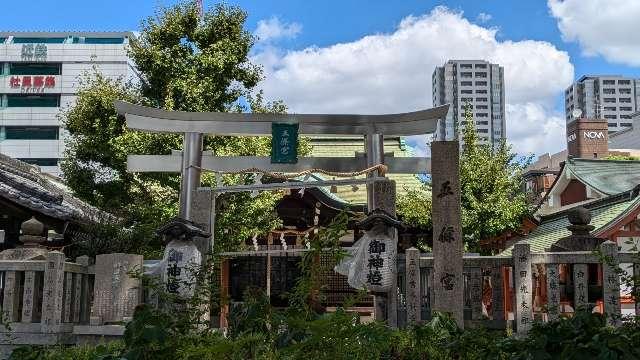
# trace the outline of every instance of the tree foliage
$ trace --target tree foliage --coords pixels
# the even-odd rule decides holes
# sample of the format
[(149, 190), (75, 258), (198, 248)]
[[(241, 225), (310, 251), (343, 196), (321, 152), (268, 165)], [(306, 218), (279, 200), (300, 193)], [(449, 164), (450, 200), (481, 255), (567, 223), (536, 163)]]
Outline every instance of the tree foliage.
[[(463, 145), (460, 161), (460, 173), (462, 224), (465, 245), (468, 251), (481, 251), (478, 241), (499, 234), (506, 230), (518, 228), (522, 220), (531, 211), (527, 195), (523, 188), (522, 172), (531, 159), (518, 159), (504, 139), (494, 149), (491, 145), (480, 143), (474, 125), (470, 109), (466, 109), (461, 141)], [(423, 189), (412, 190), (399, 198), (398, 212), (406, 223), (421, 228), (431, 228), (431, 193), (427, 184)]]
[[(129, 53), (140, 79), (136, 82), (105, 77), (97, 72), (87, 75), (79, 90), (76, 103), (62, 113), (62, 118), (69, 135), (62, 170), (69, 187), (81, 198), (124, 219), (120, 226), (144, 229), (139, 237), (151, 237), (153, 228), (177, 214), (179, 179), (178, 174), (126, 172), (127, 154), (170, 154), (172, 150), (182, 148), (182, 136), (175, 134), (150, 134), (127, 129), (123, 118), (117, 116), (113, 102), (119, 100), (170, 110), (233, 112), (247, 111), (284, 113), (287, 107), (281, 102), (266, 103), (256, 87), (261, 78), (261, 69), (249, 61), (249, 53), (255, 38), (243, 28), (247, 15), (239, 8), (219, 4), (206, 12), (201, 21), (194, 1), (185, 1), (171, 7), (158, 10), (156, 14), (143, 21), (139, 37), (130, 40)], [(232, 194), (219, 197), (218, 210), (228, 209), (233, 212), (232, 216), (219, 212), (216, 236), (219, 249), (233, 250), (251, 233), (262, 232), (278, 224), (272, 209), (279, 194), (265, 193), (254, 199), (247, 194)], [(270, 150), (269, 138), (214, 136), (205, 136), (204, 149), (219, 155), (268, 155)], [(254, 181), (251, 175), (224, 176), (226, 184)], [(203, 186), (215, 185), (215, 177), (208, 173), (203, 178)], [(141, 247), (159, 247), (159, 242), (150, 243), (146, 239)], [(93, 242), (106, 242), (97, 235)], [(115, 245), (118, 238), (109, 240)]]

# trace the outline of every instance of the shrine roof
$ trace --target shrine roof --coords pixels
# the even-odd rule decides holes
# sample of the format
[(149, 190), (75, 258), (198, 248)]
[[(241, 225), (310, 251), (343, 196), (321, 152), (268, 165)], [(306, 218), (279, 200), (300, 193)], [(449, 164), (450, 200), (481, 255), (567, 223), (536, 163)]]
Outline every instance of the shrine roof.
[[(599, 236), (633, 211), (640, 207), (640, 198), (639, 194), (640, 186), (633, 189), (585, 204), (575, 206), (582, 206), (590, 210), (592, 218), (591, 223), (595, 228), (591, 233), (595, 236)], [(567, 216), (574, 207), (548, 215), (542, 216), (539, 221), (539, 225), (520, 241), (517, 243), (528, 243), (531, 247), (531, 252), (538, 253), (547, 251), (554, 243), (563, 238), (572, 234), (567, 228), (570, 224)], [(513, 245), (503, 251), (499, 256), (511, 256)]]
[(579, 180), (583, 183), (606, 195), (611, 195), (632, 189), (640, 183), (640, 161), (618, 160), (592, 159), (569, 158), (566, 162), (562, 172), (570, 171)]
[[(315, 157), (353, 157), (359, 155), (363, 155), (365, 151), (363, 137), (346, 137), (312, 136), (310, 139), (310, 144), (312, 148), (310, 156)], [(336, 194), (331, 194), (328, 188), (322, 188), (321, 190), (336, 199), (348, 204), (366, 204), (366, 186), (359, 186), (358, 190), (354, 192), (352, 188), (343, 186), (338, 188)], [(422, 183), (418, 176), (413, 174), (387, 174), (388, 178), (396, 181), (397, 191), (398, 195), (406, 194), (409, 191), (417, 189), (421, 187)], [(387, 137), (384, 141), (384, 151), (387, 154), (392, 152), (394, 157), (410, 157), (414, 155), (402, 137)]]
[(64, 221), (75, 221), (79, 222), (98, 221), (112, 216), (92, 206), (73, 196), (63, 183), (61, 179), (49, 174), (41, 172), (39, 167), (0, 154), (0, 197), (11, 203), (49, 217)]

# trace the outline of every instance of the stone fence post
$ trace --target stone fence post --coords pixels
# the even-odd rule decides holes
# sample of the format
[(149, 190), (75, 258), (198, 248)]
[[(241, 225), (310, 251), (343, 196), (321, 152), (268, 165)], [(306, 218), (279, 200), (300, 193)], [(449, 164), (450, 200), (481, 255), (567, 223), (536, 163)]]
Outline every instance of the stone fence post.
[(41, 329), (43, 333), (50, 333), (59, 332), (61, 329), (64, 282), (64, 267), (65, 257), (63, 253), (58, 251), (52, 251), (47, 254), (44, 275), (44, 287), (42, 307), (42, 312)]
[(601, 252), (607, 261), (602, 265), (603, 275), (603, 294), (604, 312), (607, 318), (608, 325), (619, 326), (621, 321), (620, 286), (620, 278), (616, 270), (619, 262), (618, 255), (618, 249), (617, 244), (611, 241), (606, 241), (600, 245)]
[(518, 335), (526, 335), (531, 328), (533, 320), (532, 301), (532, 266), (530, 252), (530, 244), (526, 243), (515, 243), (513, 250), (514, 278), (514, 288), (516, 295), (515, 311), (517, 331)]
[(407, 321), (407, 325), (411, 326), (420, 323), (421, 319), (421, 282), (419, 261), (420, 253), (418, 249), (411, 247), (405, 251), (406, 271), (406, 276), (405, 280), (406, 288), (406, 301)]

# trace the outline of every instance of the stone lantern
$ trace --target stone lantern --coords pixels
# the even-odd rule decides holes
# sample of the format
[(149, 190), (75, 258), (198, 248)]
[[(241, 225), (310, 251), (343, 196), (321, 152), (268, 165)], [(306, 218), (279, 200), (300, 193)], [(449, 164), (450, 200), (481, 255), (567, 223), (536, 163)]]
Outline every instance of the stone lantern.
[(591, 235), (591, 231), (593, 231), (595, 227), (590, 225), (591, 219), (591, 214), (589, 210), (581, 206), (578, 206), (568, 211), (568, 219), (571, 225), (570, 224), (567, 228), (572, 234), (559, 240), (551, 246), (550, 251), (555, 252), (586, 251), (593, 251), (599, 248), (599, 246), (606, 240)]
[(43, 236), (45, 228), (44, 224), (39, 221), (34, 217), (21, 224), (21, 234), (19, 238), (23, 245), (17, 248), (5, 250), (0, 253), (0, 260), (44, 260), (48, 251), (42, 244), (46, 242), (46, 237)]

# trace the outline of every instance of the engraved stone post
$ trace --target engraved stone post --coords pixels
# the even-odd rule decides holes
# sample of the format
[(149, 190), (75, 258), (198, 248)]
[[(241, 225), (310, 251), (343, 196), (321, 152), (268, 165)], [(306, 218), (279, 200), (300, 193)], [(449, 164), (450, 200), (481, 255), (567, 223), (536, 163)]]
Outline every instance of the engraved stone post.
[(602, 255), (607, 259), (608, 264), (606, 263), (602, 264), (603, 280), (603, 294), (604, 312), (610, 325), (616, 326), (620, 325), (621, 308), (620, 299), (620, 288), (619, 277), (616, 271), (619, 262), (618, 257), (618, 248), (616, 243), (609, 241), (605, 241), (600, 247)]
[(35, 302), (34, 296), (35, 294), (35, 271), (25, 271), (24, 276), (23, 302), (22, 313), (22, 317), (21, 322), (26, 323), (31, 323), (33, 319), (35, 307), (34, 308)]
[(65, 272), (65, 276), (64, 297), (63, 301), (64, 305), (63, 316), (63, 322), (67, 323), (72, 322), (71, 309), (73, 289), (73, 274), (69, 272)]
[(573, 267), (574, 296), (574, 307), (576, 311), (580, 310), (591, 311), (587, 308), (588, 306), (588, 269), (586, 264), (574, 264)]
[(546, 264), (547, 292), (547, 305), (548, 317), (549, 321), (553, 321), (559, 319), (560, 307), (560, 297), (559, 274), (559, 264)]
[(530, 250), (530, 245), (526, 243), (515, 243), (513, 250), (513, 254), (515, 286), (516, 300), (515, 306), (517, 334), (526, 334), (531, 328), (533, 319), (532, 304), (532, 282)]
[(463, 256), (460, 197), (459, 168), (459, 143), (455, 141), (433, 141), (432, 146), (432, 194), (434, 272), (434, 280), (435, 302), (433, 310), (450, 313), (456, 320), (459, 327), (464, 328), (463, 313), (464, 309)]
[(420, 255), (420, 251), (413, 247), (410, 248), (405, 251), (406, 269), (406, 298), (407, 320), (407, 325), (414, 325), (420, 323), (421, 319), (421, 291), (419, 259)]
[[(90, 307), (89, 277), (88, 274), (79, 274), (79, 282), (80, 290), (78, 294), (80, 299), (78, 304), (79, 312), (79, 317), (77, 321), (75, 321), (79, 323), (87, 321), (89, 317)], [(76, 263), (82, 265), (86, 269), (89, 265), (89, 256), (81, 256), (76, 259)]]
[(16, 271), (5, 271), (3, 307), (2, 307), (4, 319), (2, 319), (9, 323), (17, 321), (18, 309), (18, 299), (16, 291), (17, 291), (18, 279), (16, 279)]
[(47, 254), (44, 277), (44, 288), (42, 310), (42, 319), (41, 326), (42, 332), (47, 333), (59, 332), (62, 318), (62, 309), (64, 282), (64, 265), (65, 257), (63, 253), (58, 251), (52, 251)]
[(472, 320), (480, 320), (483, 318), (482, 313), (482, 269), (480, 268), (471, 268), (467, 274), (470, 294), (471, 304), (471, 310)]
[(501, 273), (502, 267), (493, 267), (491, 270), (491, 276), (492, 298), (492, 320), (504, 321), (504, 301), (502, 271)]
[(142, 269), (143, 261), (143, 255), (115, 253), (116, 254), (105, 254), (96, 256), (95, 275), (94, 303), (91, 311), (92, 323), (99, 325), (106, 323), (117, 322), (123, 321), (127, 318), (132, 317), (135, 308), (141, 301), (141, 280), (130, 276), (128, 272), (139, 271)]

